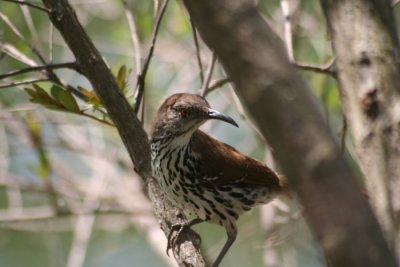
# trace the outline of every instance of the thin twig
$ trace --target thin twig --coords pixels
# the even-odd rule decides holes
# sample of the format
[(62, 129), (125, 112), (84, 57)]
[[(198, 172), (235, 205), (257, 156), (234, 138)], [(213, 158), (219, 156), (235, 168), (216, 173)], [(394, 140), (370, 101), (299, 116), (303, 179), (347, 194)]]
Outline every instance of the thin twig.
[(34, 66), (9, 72), (4, 74), (0, 75), (0, 80), (6, 78), (26, 73), (31, 72), (54, 69), (67, 68), (75, 70), (78, 70), (76, 62), (69, 62), (65, 63), (49, 64), (44, 65)]
[(290, 9), (289, 2), (286, 0), (281, 0), (280, 2), (281, 8), (284, 18), (284, 35), (285, 37), (287, 50), (290, 62), (294, 62), (293, 42), (292, 37), (292, 31), (290, 19)]
[[(86, 257), (88, 247), (93, 231), (96, 215), (92, 213), (90, 214), (86, 214), (78, 217), (76, 221), (72, 244), (66, 266), (69, 267), (82, 267)], [(89, 181), (89, 185), (92, 195), (85, 197), (81, 206), (80, 210), (84, 210), (88, 208), (99, 208), (101, 204), (100, 200), (108, 183), (107, 176), (104, 172), (104, 168), (96, 168)], [(99, 138), (89, 138), (92, 147), (97, 146), (100, 151), (105, 149), (105, 141), (103, 136)], [(96, 128), (89, 128), (89, 137), (96, 137), (98, 134), (102, 135), (100, 130)], [(92, 164), (97, 164), (96, 157), (100, 156), (99, 150), (93, 149), (93, 157), (91, 158)]]
[(200, 90), (200, 95), (203, 96), (205, 95), (211, 79), (212, 75), (216, 60), (216, 55), (214, 51), (210, 60), (209, 66), (207, 70), (205, 79)]
[(39, 82), (52, 81), (48, 78), (45, 78), (41, 79), (32, 79), (20, 81), (13, 82), (6, 84), (0, 84), (0, 89), (4, 88), (8, 88), (22, 85), (31, 84)]
[[(31, 43), (21, 34), (16, 26), (9, 20), (7, 16), (0, 12), (0, 19), (1, 19), (7, 24), (14, 34), (18, 37), (31, 49), (34, 54), (38, 57), (42, 64), (46, 64), (47, 63), (44, 58), (38, 50), (34, 47), (32, 43)], [(2, 44), (1, 47), (3, 51), (8, 49), (11, 51), (5, 51), (15, 57), (15, 54), (23, 54), (16, 49), (16, 48), (9, 44)], [(32, 64), (22, 61), (24, 63), (28, 65), (37, 65), (36, 63)], [(16, 57), (18, 61), (20, 57)], [(27, 57), (23, 55), (24, 59), (25, 58)], [(5, 0), (0, 0), (0, 1), (4, 1)]]
[(10, 152), (11, 152), (8, 144), (9, 142), (6, 127), (3, 123), (0, 127), (0, 177), (7, 177), (9, 183), (13, 183), (15, 187), (6, 187), (6, 192), (8, 207), (16, 211), (16, 213), (21, 213), (23, 206), (23, 199), (21, 191), (17, 181), (16, 181), (8, 176), (9, 168), (11, 163)]
[(93, 232), (94, 224), (96, 217), (94, 214), (85, 214), (87, 215), (82, 215), (77, 218), (74, 231), (73, 238), (68, 259), (66, 263), (66, 267), (82, 267), (84, 263), (86, 257), (89, 244), (91, 237)]
[(0, 1), (9, 2), (21, 5), (25, 5), (38, 10), (48, 13), (50, 13), (50, 10), (49, 10), (45, 8), (29, 2), (24, 1), (12, 0), (0, 0)]
[(336, 72), (333, 68), (334, 68), (335, 58), (332, 58), (329, 62), (321, 66), (317, 65), (310, 64), (296, 63), (298, 62), (293, 63), (294, 65), (303, 70), (316, 72), (318, 73), (327, 74), (335, 78), (337, 77), (337, 73)]
[(22, 5), (21, 4), (20, 8), (23, 14), (24, 18), (25, 21), (31, 34), (33, 42), (32, 40), (33, 45), (37, 45), (39, 40), (38, 33), (34, 24), (33, 20), (29, 7)]
[(49, 62), (52, 62), (53, 60), (53, 46), (54, 38), (53, 40), (54, 34), (54, 27), (52, 23), (50, 23), (49, 26), (49, 48), (48, 46), (49, 52), (48, 50), (49, 54)]
[(141, 56), (139, 39), (136, 25), (132, 10), (129, 7), (126, 1), (122, 0), (125, 10), (125, 15), (127, 19), (131, 35), (131, 37), (133, 45), (135, 61), (135, 67), (137, 77), (140, 73), (141, 65), (141, 60), (142, 56)]
[(22, 213), (18, 212), (10, 211), (0, 211), (0, 222), (2, 223), (2, 227), (4, 226), (3, 223), (8, 223), (26, 221), (49, 220), (59, 218), (68, 218), (91, 214), (102, 215), (124, 215), (131, 216), (136, 213), (132, 210), (124, 209), (95, 209), (85, 210), (78, 213), (73, 211), (67, 210), (62, 214), (58, 214), (49, 206), (41, 207), (24, 208)]
[(110, 122), (99, 118), (93, 115), (86, 113), (85, 113), (81, 111), (82, 112), (77, 113), (79, 114), (86, 117), (93, 119), (99, 122), (110, 126), (115, 127), (115, 125), (114, 124)]
[(152, 40), (150, 48), (147, 56), (145, 62), (144, 66), (141, 72), (138, 77), (136, 89), (136, 92), (134, 108), (135, 113), (138, 114), (139, 108), (142, 100), (144, 89), (145, 91), (145, 79), (149, 66), (151, 59), (153, 55), (156, 41), (161, 22), (166, 10), (169, 0), (164, 0), (163, 4), (159, 13), (156, 20), (155, 26), (153, 30)]
[[(39, 65), (34, 61), (26, 56), (16, 48), (10, 44), (0, 44), (0, 48), (3, 53), (1, 55), (7, 54), (19, 61), (27, 65), (31, 66), (35, 66)], [(33, 53), (39, 58), (40, 62), (44, 65), (48, 65), (45, 59), (37, 49), (21, 34), (16, 26), (9, 20), (7, 16), (0, 12), (0, 18), (8, 25), (12, 32), (24, 42), (27, 46), (31, 48)], [(64, 87), (72, 93), (83, 101), (87, 102), (87, 98), (78, 90), (74, 87), (64, 83), (53, 71), (51, 68), (46, 69), (49, 80), (55, 83)], [(1, 85), (0, 88), (4, 88), (18, 85), (25, 84), (33, 83), (32, 81), (22, 82), (16, 82), (8, 84)], [(53, 29), (50, 32), (50, 49), (49, 53), (50, 63), (52, 60), (52, 37)], [(78, 72), (80, 70), (76, 69)]]
[[(44, 65), (48, 65), (45, 59), (39, 51), (21, 34), (16, 26), (9, 20), (7, 16), (0, 12), (0, 18), (8, 25), (12, 32), (26, 44), (39, 59), (40, 63)], [(35, 66), (39, 65), (34, 61), (26, 56), (16, 48), (10, 44), (0, 44), (0, 49), (2, 50), (3, 54), (7, 54), (21, 62), (30, 66)], [(49, 80), (53, 82), (66, 88), (72, 93), (83, 101), (87, 102), (86, 97), (78, 90), (72, 86), (66, 84), (55, 74), (51, 68), (46, 69)], [(50, 49), (49, 53), (50, 63), (52, 60), (52, 39), (53, 29), (50, 32)], [(24, 82), (20, 83), (18, 82), (7, 84), (2, 86), (2, 88), (13, 86), (15, 85), (33, 83), (31, 82)], [(80, 70), (76, 69), (78, 72)]]
[(22, 34), (20, 33), (18, 29), (6, 15), (1, 12), (0, 13), (0, 19), (10, 28), (12, 32), (20, 38), (24, 40), (24, 38)]
[(295, 61), (293, 46), (293, 38), (291, 20), (289, 1), (285, 0), (281, 0), (280, 2), (282, 13), (284, 17), (284, 37), (287, 49), (288, 56), (290, 61), (295, 65), (301, 69), (309, 71), (313, 71), (319, 73), (327, 74), (335, 78), (336, 78), (336, 72), (332, 69), (335, 61), (335, 57), (325, 65), (323, 66), (299, 63)]
[(3, 43), (1, 44), (0, 45), (0, 50), (4, 52), (6, 54), (20, 62), (25, 64), (29, 66), (37, 66), (38, 64), (32, 59), (25, 55), (14, 46), (11, 44), (7, 43)]
[(227, 78), (218, 79), (211, 82), (210, 85), (206, 91), (204, 95), (205, 96), (212, 92), (213, 91), (221, 87), (230, 82), (232, 82), (232, 79), (229, 77), (225, 77)]
[(202, 85), (204, 82), (204, 78), (203, 67), (201, 59), (200, 50), (197, 34), (196, 28), (193, 21), (191, 17), (190, 18), (190, 23), (192, 28), (192, 32), (195, 45), (196, 51), (196, 56), (199, 69), (199, 71), (201, 83)]
[(154, 18), (156, 18), (159, 10), (160, 5), (159, 0), (155, 0), (153, 1), (154, 3), (153, 7), (154, 5), (153, 12)]

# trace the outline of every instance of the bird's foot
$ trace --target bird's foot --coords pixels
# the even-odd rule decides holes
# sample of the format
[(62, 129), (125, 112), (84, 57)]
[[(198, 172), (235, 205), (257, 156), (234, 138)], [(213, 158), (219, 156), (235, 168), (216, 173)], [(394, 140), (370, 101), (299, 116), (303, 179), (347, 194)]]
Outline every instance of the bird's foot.
[[(191, 230), (191, 226), (200, 222), (199, 220), (195, 219), (196, 220), (188, 221), (181, 223), (173, 224), (167, 237), (167, 247), (166, 252), (169, 257), (169, 250), (176, 246), (180, 238), (182, 233), (185, 231)], [(196, 239), (199, 240), (200, 245), (201, 243), (201, 237), (196, 233), (192, 231), (193, 234), (196, 234)], [(173, 234), (176, 233), (175, 235)]]

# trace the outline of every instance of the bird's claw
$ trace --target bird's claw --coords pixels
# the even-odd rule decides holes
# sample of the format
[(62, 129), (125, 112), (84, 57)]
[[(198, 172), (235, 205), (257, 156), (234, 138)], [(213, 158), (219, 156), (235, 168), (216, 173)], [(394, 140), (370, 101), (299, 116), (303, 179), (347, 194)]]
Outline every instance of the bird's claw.
[[(179, 236), (179, 235), (184, 227), (184, 224), (176, 224), (172, 225), (169, 233), (167, 239), (167, 246), (166, 253), (169, 257), (169, 250), (172, 249), (176, 242)], [(176, 231), (177, 233), (175, 237), (173, 237), (173, 235)]]
[[(173, 249), (178, 241), (182, 232), (186, 230), (190, 230), (192, 225), (192, 222), (188, 222), (184, 223), (181, 223), (173, 224), (167, 237), (167, 246), (166, 253), (169, 257), (169, 250), (172, 249)], [(196, 237), (199, 241), (201, 245), (201, 237), (196, 233), (197, 236)], [(180, 246), (179, 248), (178, 246), (178, 254), (179, 252)], [(174, 235), (175, 232), (177, 232), (175, 236)]]

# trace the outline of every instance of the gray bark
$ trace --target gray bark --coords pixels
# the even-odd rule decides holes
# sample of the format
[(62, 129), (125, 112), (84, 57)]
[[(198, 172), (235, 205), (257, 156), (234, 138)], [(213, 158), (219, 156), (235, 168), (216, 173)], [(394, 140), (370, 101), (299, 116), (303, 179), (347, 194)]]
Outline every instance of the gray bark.
[(345, 1), (323, 0), (322, 5), (327, 18), (335, 54), (344, 112), (351, 129), (361, 167), (367, 182), (368, 195), (385, 234), (388, 243), (399, 259), (400, 235), (400, 199), (396, 193), (400, 192), (400, 96), (399, 53), (398, 41), (390, 1), (374, 0), (349, 0)]
[(260, 130), (274, 150), (275, 156), (304, 207), (306, 217), (320, 242), (330, 265), (339, 267), (390, 266), (398, 266), (389, 250), (379, 226), (366, 199), (362, 196), (354, 176), (344, 160), (337, 144), (327, 126), (312, 94), (295, 67), (290, 64), (282, 42), (271, 29), (257, 10), (253, 0), (184, 0), (187, 9), (205, 42), (215, 53), (234, 83), (238, 94)]

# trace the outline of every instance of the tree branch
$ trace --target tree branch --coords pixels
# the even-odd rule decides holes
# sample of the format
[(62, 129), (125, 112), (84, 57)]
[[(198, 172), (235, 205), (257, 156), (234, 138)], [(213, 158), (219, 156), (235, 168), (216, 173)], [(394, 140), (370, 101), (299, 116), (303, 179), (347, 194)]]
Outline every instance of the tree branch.
[(0, 84), (0, 89), (4, 88), (8, 88), (17, 86), (29, 84), (33, 84), (39, 82), (50, 81), (50, 79), (46, 78), (40, 79), (40, 78), (38, 79), (31, 79), (19, 81), (11, 82), (7, 84)]
[(384, 231), (392, 251), (397, 254), (397, 259), (400, 260), (400, 225), (398, 219), (400, 208), (398, 197), (398, 193), (400, 189), (400, 119), (398, 106), (400, 102), (400, 72), (398, 55), (400, 51), (394, 15), (389, 1), (371, 0), (345, 0), (340, 2), (329, 0), (323, 0), (321, 2), (328, 24), (337, 60), (337, 67), (341, 70), (338, 75), (344, 112), (353, 137), (361, 168), (365, 176), (369, 197)]
[(327, 74), (335, 78), (336, 78), (336, 72), (334, 68), (335, 59), (334, 58), (323, 66), (307, 64), (296, 62), (293, 49), (293, 38), (291, 20), (289, 1), (285, 0), (281, 0), (280, 3), (282, 12), (284, 19), (284, 37), (286, 45), (289, 61), (301, 69), (309, 71), (313, 71), (318, 73)]
[(189, 18), (190, 24), (191, 25), (193, 38), (196, 50), (196, 55), (197, 63), (199, 68), (200, 80), (202, 84), (204, 83), (204, 79), (203, 66), (202, 64), (200, 50), (199, 43), (195, 26), (191, 18)]
[(150, 48), (147, 56), (142, 70), (138, 77), (136, 89), (136, 92), (134, 108), (135, 113), (138, 114), (145, 88), (145, 80), (150, 63), (151, 60), (154, 52), (155, 44), (157, 39), (158, 31), (160, 27), (162, 19), (165, 13), (169, 0), (164, 0), (163, 4), (159, 13), (157, 16), (156, 22), (153, 31), (152, 39)]
[(26, 1), (10, 0), (1, 0), (1, 1), (13, 3), (20, 5), (25, 5), (30, 7), (44, 12), (49, 13), (49, 10), (47, 9), (32, 3)]
[(288, 178), (290, 185), (297, 194), (304, 208), (304, 213), (321, 244), (330, 265), (339, 267), (389, 266), (393, 267), (397, 265), (383, 237), (382, 233), (369, 205), (362, 195), (354, 177), (327, 125), (310, 90), (295, 67), (289, 61), (284, 45), (257, 10), (253, 0), (232, 1), (228, 0), (183, 0), (205, 43), (217, 54), (219, 61), (233, 80), (236, 91), (275, 153), (275, 157), (279, 162)]
[(110, 122), (99, 118), (93, 115), (86, 113), (82, 111), (81, 112), (77, 113), (81, 115), (97, 121), (104, 124), (114, 127), (116, 126), (114, 124)]
[(295, 61), (294, 57), (293, 44), (293, 37), (292, 32), (291, 21), (290, 8), (288, 0), (281, 0), (280, 3), (281, 8), (284, 19), (284, 33), (285, 41), (289, 59), (292, 63), (293, 62)]
[(225, 77), (227, 78), (223, 78), (212, 81), (209, 86), (206, 90), (204, 94), (204, 96), (208, 95), (208, 94), (217, 89), (233, 81), (232, 80), (230, 77)]
[(125, 15), (127, 19), (131, 35), (131, 38), (133, 46), (135, 61), (135, 69), (136, 75), (140, 75), (141, 67), (141, 58), (142, 58), (140, 50), (140, 45), (139, 38), (135, 21), (133, 14), (133, 12), (129, 7), (126, 1), (127, 0), (122, 0), (124, 7), (125, 11)]
[(51, 70), (63, 68), (67, 68), (72, 69), (79, 72), (76, 62), (66, 62), (68, 63), (49, 64), (37, 66), (27, 67), (29, 68), (20, 69), (3, 74), (0, 75), (0, 80), (6, 78), (26, 73), (31, 72), (46, 70)]
[[(114, 77), (103, 60), (101, 55), (92, 42), (80, 24), (73, 9), (66, 0), (43, 0), (44, 4), (50, 11), (50, 19), (54, 25), (59, 31), (74, 55), (81, 71), (88, 79), (91, 83), (94, 89), (117, 129), (128, 151), (135, 168), (144, 181), (147, 187), (149, 195), (154, 207), (154, 212), (167, 236), (169, 232), (170, 225), (179, 221), (179, 214), (169, 202), (163, 199), (163, 195), (157, 183), (151, 176), (150, 153), (147, 135), (141, 125), (140, 121), (137, 119), (136, 114), (120, 91)], [(183, 243), (179, 246), (180, 250), (174, 249), (174, 255), (178, 263), (182, 266), (199, 266), (204, 265), (204, 261), (199, 251), (194, 232), (190, 232), (188, 235), (182, 236)]]
[(308, 71), (312, 71), (318, 73), (327, 74), (335, 78), (337, 77), (337, 74), (335, 70), (334, 69), (335, 58), (332, 58), (329, 62), (324, 65), (320, 66), (321, 65), (307, 64), (295, 62), (294, 61), (294, 65), (300, 69)]
[(216, 61), (217, 58), (215, 52), (212, 52), (212, 57), (211, 55), (210, 61), (206, 74), (205, 79), (204, 79), (200, 90), (200, 94), (201, 96), (205, 96), (206, 93), (211, 79)]

